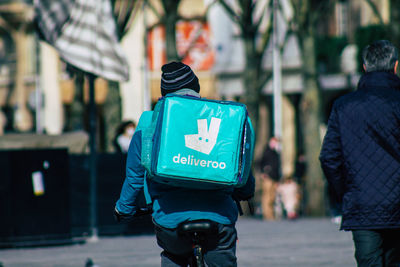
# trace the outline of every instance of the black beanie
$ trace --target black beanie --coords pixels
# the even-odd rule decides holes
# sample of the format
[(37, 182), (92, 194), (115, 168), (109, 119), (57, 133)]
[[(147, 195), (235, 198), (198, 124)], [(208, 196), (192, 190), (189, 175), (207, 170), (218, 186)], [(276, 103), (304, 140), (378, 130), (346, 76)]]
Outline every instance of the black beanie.
[(172, 62), (166, 64), (162, 66), (161, 71), (162, 69), (161, 84), (161, 92), (162, 96), (185, 88), (191, 89), (198, 93), (200, 91), (200, 87), (199, 82), (197, 77), (194, 73), (189, 66), (181, 62)]

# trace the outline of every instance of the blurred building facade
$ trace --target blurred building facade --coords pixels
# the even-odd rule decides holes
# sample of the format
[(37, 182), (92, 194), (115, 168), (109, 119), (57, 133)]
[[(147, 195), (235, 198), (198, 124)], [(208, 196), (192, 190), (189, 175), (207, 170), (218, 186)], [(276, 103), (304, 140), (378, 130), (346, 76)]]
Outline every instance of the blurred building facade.
[[(0, 133), (33, 132), (57, 135), (68, 129), (69, 109), (76, 99), (76, 81), (68, 75), (65, 63), (60, 60), (54, 48), (37, 40), (32, 27), (33, 10), (31, 1), (2, 1), (0, 3), (0, 103)], [(186, 17), (199, 18), (198, 20), (182, 20), (177, 25), (177, 47), (185, 62), (191, 65), (200, 79), (202, 96), (217, 99), (240, 100), (245, 88), (239, 74), (244, 71), (244, 53), (243, 44), (238, 36), (238, 30), (224, 10), (217, 4), (208, 7), (210, 1), (196, 0), (182, 0), (178, 11)], [(138, 8), (131, 27), (121, 41), (130, 69), (130, 80), (117, 86), (121, 100), (121, 120), (138, 120), (142, 111), (150, 109), (160, 96), (159, 91), (161, 71), (161, 65), (166, 62), (165, 55), (165, 34), (162, 26), (158, 25), (157, 17), (146, 4)], [(381, 18), (378, 17), (366, 0), (337, 1), (334, 11), (327, 14), (327, 18), (318, 27), (318, 35), (336, 39), (345, 38), (345, 47), (341, 49), (336, 62), (337, 68), (333, 70), (321, 55), (319, 66), (319, 82), (323, 92), (322, 104), (327, 115), (331, 103), (338, 96), (355, 88), (359, 75), (354, 34), (359, 27), (389, 21), (389, 0), (374, 0)], [(296, 36), (291, 35), (283, 51), (282, 56), (283, 78), (282, 82), (283, 96), (283, 140), (284, 174), (292, 174), (296, 153), (302, 150), (301, 122), (299, 116), (300, 101), (303, 89), (301, 73), (301, 52)], [(272, 132), (272, 79), (263, 88), (264, 95), (261, 108), (260, 141), (256, 153), (260, 154), (263, 147)], [(98, 121), (104, 121), (105, 105), (109, 92), (116, 89), (103, 79), (96, 79), (96, 101), (101, 110)], [(264, 69), (271, 72), (272, 64), (272, 52), (268, 51), (264, 60)], [(290, 8), (290, 0), (281, 0), (281, 6)], [(285, 32), (288, 26), (281, 22), (281, 32)], [(105, 135), (103, 127), (100, 122), (99, 135)], [(84, 104), (87, 100), (86, 90), (83, 94)], [(153, 0), (154, 7), (159, 7), (158, 1)]]

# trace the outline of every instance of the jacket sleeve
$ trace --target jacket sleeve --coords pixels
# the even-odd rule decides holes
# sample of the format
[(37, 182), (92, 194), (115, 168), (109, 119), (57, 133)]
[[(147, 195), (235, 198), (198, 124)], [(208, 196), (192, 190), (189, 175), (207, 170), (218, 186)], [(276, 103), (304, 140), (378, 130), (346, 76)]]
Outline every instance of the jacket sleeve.
[(328, 182), (333, 188), (340, 200), (343, 196), (344, 190), (344, 179), (343, 175), (344, 161), (342, 151), (339, 124), (336, 105), (334, 105), (328, 123), (327, 132), (324, 138), (320, 155), (319, 159), (320, 159), (322, 169), (325, 175)]
[(141, 131), (136, 131), (134, 135), (130, 144), (127, 157), (126, 170), (126, 177), (122, 187), (120, 197), (116, 204), (116, 208), (120, 213), (132, 215), (136, 212), (137, 208), (136, 202), (139, 197), (139, 195), (144, 186), (144, 180), (145, 170), (141, 163)]

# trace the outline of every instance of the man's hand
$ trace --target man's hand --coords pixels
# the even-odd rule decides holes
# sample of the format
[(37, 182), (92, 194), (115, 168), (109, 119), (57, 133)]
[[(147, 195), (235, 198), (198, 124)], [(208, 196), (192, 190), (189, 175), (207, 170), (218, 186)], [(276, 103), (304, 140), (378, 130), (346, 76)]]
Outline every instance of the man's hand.
[(124, 214), (118, 211), (116, 207), (114, 209), (114, 218), (119, 224), (121, 221), (125, 221), (130, 219), (131, 217), (132, 219), (132, 215), (126, 214)]

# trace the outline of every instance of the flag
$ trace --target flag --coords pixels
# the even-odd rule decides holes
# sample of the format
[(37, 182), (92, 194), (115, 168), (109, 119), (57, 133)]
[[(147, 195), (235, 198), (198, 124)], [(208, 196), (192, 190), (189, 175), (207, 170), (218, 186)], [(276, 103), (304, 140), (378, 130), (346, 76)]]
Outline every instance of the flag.
[(35, 25), (39, 34), (41, 38), (48, 42), (50, 44), (54, 44), (60, 35), (62, 31), (63, 26), (69, 18), (70, 13), (75, 0), (60, 0), (56, 1), (52, 0), (35, 0), (34, 4), (35, 6)]
[(129, 78), (129, 70), (128, 65), (117, 39), (115, 22), (112, 16), (112, 8), (109, 0), (35, 0), (35, 23), (42, 38), (57, 49), (60, 55), (63, 60), (81, 70), (106, 79), (116, 81), (127, 81)]

